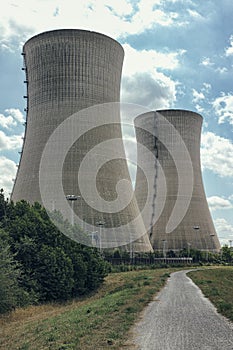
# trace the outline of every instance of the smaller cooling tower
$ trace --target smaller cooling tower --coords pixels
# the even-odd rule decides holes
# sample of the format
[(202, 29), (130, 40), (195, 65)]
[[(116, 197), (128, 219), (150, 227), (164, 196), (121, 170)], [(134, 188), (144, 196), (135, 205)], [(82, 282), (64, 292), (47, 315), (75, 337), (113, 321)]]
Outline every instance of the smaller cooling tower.
[[(142, 211), (148, 196), (151, 203), (151, 208), (147, 219), (151, 218), (153, 225), (150, 231), (148, 232), (153, 249), (166, 251), (170, 250), (177, 251), (184, 249), (193, 249), (218, 251), (221, 247), (214, 227), (208, 206), (203, 185), (200, 161), (200, 140), (202, 121), (202, 116), (194, 112), (183, 110), (162, 110), (146, 113), (135, 118), (135, 122), (137, 143), (147, 148), (138, 148), (138, 163), (145, 165), (137, 169), (135, 193), (139, 207)], [(154, 161), (149, 161), (147, 154), (149, 150), (154, 156)], [(153, 190), (148, 191), (148, 185), (152, 181), (154, 185)], [(141, 168), (146, 170), (147, 175), (143, 172)]]

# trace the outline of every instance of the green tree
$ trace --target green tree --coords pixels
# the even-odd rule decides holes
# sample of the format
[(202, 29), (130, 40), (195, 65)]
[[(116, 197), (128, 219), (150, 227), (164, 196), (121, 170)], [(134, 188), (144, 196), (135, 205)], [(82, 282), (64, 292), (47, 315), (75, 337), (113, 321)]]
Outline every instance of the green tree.
[(221, 254), (222, 260), (229, 263), (233, 261), (233, 253), (231, 249), (232, 248), (230, 248), (226, 245), (222, 247), (221, 250)]
[(14, 258), (13, 253), (12, 255), (8, 241), (9, 237), (7, 235), (3, 230), (0, 230), (0, 313), (5, 313), (10, 311), (16, 307), (27, 304), (29, 301), (29, 297), (26, 291), (19, 287), (19, 280), (21, 276), (22, 271), (18, 262)]
[(61, 247), (57, 247), (55, 248), (44, 245), (41, 249), (38, 255), (38, 265), (36, 271), (40, 292), (41, 300), (65, 300), (69, 299), (72, 295), (72, 291), (74, 286), (74, 272), (72, 262), (70, 258), (65, 254)]
[[(58, 228), (54, 225), (44, 208), (38, 202), (31, 206), (25, 201), (15, 203), (9, 203), (7, 209), (6, 214), (7, 218), (5, 224), (5, 228), (8, 233), (12, 252), (15, 256), (15, 258), (22, 266), (22, 275), (20, 281), (20, 285), (28, 291), (33, 296), (35, 300), (43, 301), (48, 300), (65, 300), (71, 297), (75, 297), (88, 292), (96, 288), (102, 283), (107, 270), (106, 264), (97, 250), (80, 244), (69, 238), (73, 235), (77, 237), (79, 235), (85, 236), (78, 226), (73, 227), (66, 221), (62, 220), (60, 213), (56, 212), (54, 214), (62, 227), (63, 231), (68, 232), (66, 236), (60, 232)], [(86, 235), (87, 240), (91, 239)]]

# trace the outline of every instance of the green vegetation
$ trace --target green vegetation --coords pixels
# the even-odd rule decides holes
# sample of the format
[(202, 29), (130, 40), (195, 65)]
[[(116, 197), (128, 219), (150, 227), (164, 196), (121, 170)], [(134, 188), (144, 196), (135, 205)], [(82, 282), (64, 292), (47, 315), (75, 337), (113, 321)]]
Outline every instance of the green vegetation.
[(10, 247), (4, 239), (4, 232), (0, 229), (0, 314), (5, 313), (15, 308), (18, 304), (22, 305), (28, 301), (29, 301), (29, 295), (24, 289), (19, 287), (19, 283), (18, 282), (21, 276), (21, 272), (20, 265), (14, 260), (14, 256), (10, 250)]
[[(133, 261), (131, 261), (129, 252), (121, 251), (117, 249), (115, 251), (109, 250), (111, 251), (106, 250), (104, 252), (106, 260), (110, 262), (114, 266), (111, 271), (127, 271), (132, 268), (128, 265), (149, 265), (151, 269), (154, 265), (155, 268), (162, 267), (169, 267), (169, 258), (192, 258), (192, 265), (198, 266), (201, 265), (233, 265), (233, 249), (227, 246), (222, 247), (220, 252), (205, 251), (201, 251), (196, 249), (184, 249), (175, 252), (171, 250), (166, 251), (166, 260), (162, 262), (155, 261), (155, 258), (160, 258), (164, 259), (164, 251), (158, 251), (146, 253), (135, 253), (134, 256)], [(173, 261), (172, 266), (180, 267), (184, 266), (184, 262)]]
[(126, 341), (129, 329), (138, 317), (139, 313), (145, 306), (161, 288), (172, 270), (158, 269), (157, 270), (135, 271), (111, 274), (105, 278), (104, 284), (91, 296), (62, 305), (54, 304), (50, 304), (26, 308), (17, 310), (9, 315), (0, 317), (0, 348), (4, 349), (19, 350), (28, 349), (32, 350), (49, 349), (54, 350), (63, 349), (90, 350), (97, 349), (101, 350), (108, 349), (119, 349)]
[[(107, 273), (108, 265), (99, 254), (97, 250), (81, 245), (62, 234), (50, 220), (45, 210), (37, 203), (31, 206), (27, 202), (22, 201), (15, 204), (11, 202), (5, 201), (2, 189), (0, 195), (0, 307), (0, 313), (7, 312), (19, 306), (24, 306), (28, 304), (37, 304), (42, 302), (55, 301), (64, 301), (85, 294), (89, 293), (99, 287)], [(60, 222), (66, 229), (66, 231), (74, 235), (85, 235), (79, 227), (70, 225), (60, 217)], [(59, 217), (59, 212), (53, 214)]]
[(232, 300), (233, 292), (233, 267), (222, 267), (218, 268), (199, 270), (194, 272), (190, 272), (188, 275), (200, 288), (205, 296), (210, 299), (212, 303), (216, 306), (217, 310), (232, 321), (233, 321), (233, 298)]
[[(52, 213), (68, 235), (63, 235), (50, 220), (45, 210), (37, 203), (30, 205), (24, 200), (15, 204), (4, 199), (3, 190), (0, 194), (0, 315), (0, 348), (5, 349), (31, 350), (50, 349), (58, 350), (67, 349), (109, 349), (118, 349), (123, 345), (130, 327), (138, 317), (139, 313), (163, 285), (173, 269), (167, 269), (167, 264), (161, 264), (162, 270), (153, 262), (158, 253), (150, 253), (140, 257), (138, 266), (135, 261), (130, 261), (128, 252), (105, 252), (106, 258), (120, 259), (120, 265), (112, 265), (106, 262), (97, 250), (80, 244), (67, 237), (82, 236), (82, 241), (90, 238), (76, 225), (72, 226), (60, 216), (58, 212)], [(233, 306), (231, 298), (233, 293), (233, 267), (194, 272), (191, 276), (194, 280), (223, 314), (233, 320)], [(231, 249), (223, 246), (221, 254), (208, 254), (192, 250), (188, 252), (197, 264), (208, 263), (222, 263), (230, 265), (233, 261), (233, 253)], [(187, 252), (183, 249), (178, 256), (187, 256)], [(169, 250), (166, 257), (173, 257), (175, 253)], [(107, 277), (109, 271), (114, 272)], [(149, 264), (143, 267), (143, 263)]]

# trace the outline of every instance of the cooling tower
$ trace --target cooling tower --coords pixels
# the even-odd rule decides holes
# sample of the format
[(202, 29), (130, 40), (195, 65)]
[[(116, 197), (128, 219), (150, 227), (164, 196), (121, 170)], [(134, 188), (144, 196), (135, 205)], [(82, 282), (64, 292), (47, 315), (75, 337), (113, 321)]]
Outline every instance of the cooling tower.
[[(169, 250), (178, 251), (182, 249), (192, 249), (218, 251), (220, 246), (209, 210), (203, 185), (200, 161), (200, 139), (202, 123), (202, 116), (191, 111), (181, 110), (162, 110), (146, 113), (135, 118), (137, 144), (141, 144), (147, 148), (138, 148), (138, 163), (144, 164), (137, 171), (135, 192), (140, 210), (142, 210), (148, 196), (151, 206), (146, 219), (153, 222), (151, 230), (148, 232), (153, 249), (165, 252)], [(153, 189), (149, 188), (149, 183), (153, 183)], [(141, 168), (146, 169), (146, 174)], [(153, 153), (153, 160), (150, 159)]]
[[(123, 49), (118, 42), (102, 34), (81, 30), (66, 29), (46, 32), (35, 36), (28, 40), (23, 48), (23, 54), (25, 66), (27, 93), (25, 97), (27, 104), (26, 132), (19, 166), (12, 194), (12, 201), (18, 201), (23, 199), (31, 203), (42, 202), (41, 188), (50, 195), (51, 208), (61, 210), (66, 218), (70, 218), (70, 205), (79, 218), (83, 219), (82, 227), (86, 231), (88, 223), (98, 230), (105, 227), (114, 230), (116, 238), (112, 233), (111, 243), (102, 231), (102, 247), (112, 247), (126, 244), (128, 239), (117, 238), (118, 229), (137, 217), (136, 235), (131, 227), (127, 233), (127, 227), (122, 230), (134, 240), (143, 234), (145, 229), (142, 220), (140, 221), (138, 208), (134, 195), (125, 207), (114, 213), (101, 208), (96, 209), (96, 198), (84, 197), (84, 191), (89, 189), (91, 179), (95, 179), (97, 194), (106, 202), (114, 201), (118, 198), (117, 185), (120, 180), (127, 180), (122, 202), (128, 202), (127, 194), (132, 192), (122, 139), (119, 110), (113, 102), (119, 102), (120, 92), (121, 73), (124, 54)], [(146, 251), (151, 250), (151, 245), (146, 235), (135, 243), (134, 251)], [(46, 148), (49, 144), (54, 156), (50, 159), (43, 155)], [(80, 165), (84, 159), (90, 159), (86, 163), (80, 180), (79, 176)], [(118, 139), (118, 147), (110, 146), (107, 141)], [(64, 198), (77, 200), (69, 202), (65, 200), (69, 209), (64, 210)], [(58, 171), (57, 165), (62, 161), (62, 176)], [(96, 105), (100, 106), (107, 103), (106, 107), (91, 107)], [(48, 180), (51, 173), (55, 181)], [(64, 149), (68, 147), (67, 152), (64, 158)], [(82, 192), (79, 183), (79, 179), (82, 183)], [(77, 113), (89, 108), (86, 112)], [(103, 143), (102, 149), (97, 147)], [(40, 159), (44, 159), (43, 164), (43, 168)], [(93, 149), (91, 155), (87, 152)], [(98, 167), (99, 162), (104, 165)], [(43, 173), (48, 174), (48, 179)]]

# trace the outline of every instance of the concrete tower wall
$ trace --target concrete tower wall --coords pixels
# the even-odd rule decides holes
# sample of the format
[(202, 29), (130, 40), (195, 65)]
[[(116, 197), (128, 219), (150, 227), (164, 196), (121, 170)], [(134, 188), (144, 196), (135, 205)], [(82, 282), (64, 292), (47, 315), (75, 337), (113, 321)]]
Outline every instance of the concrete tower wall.
[[(147, 184), (147, 180), (142, 171), (138, 168), (136, 179), (136, 187), (135, 192), (139, 207), (142, 209), (145, 203), (146, 197), (148, 195), (152, 204), (155, 196), (155, 213), (164, 199), (165, 203), (162, 212), (149, 234), (151, 243), (154, 250), (175, 250), (194, 248), (202, 250), (218, 250), (220, 246), (209, 210), (203, 185), (200, 161), (200, 140), (202, 121), (202, 117), (198, 114), (193, 112), (182, 110), (160, 110), (158, 114), (154, 112), (147, 113), (136, 118), (135, 121), (137, 142), (143, 144), (157, 156), (157, 174), (155, 168), (155, 164), (147, 163), (145, 165), (148, 169), (148, 173), (156, 179), (155, 193), (148, 193)], [(181, 210), (185, 205), (185, 194), (178, 194), (178, 188), (179, 184), (177, 171), (181, 172), (184, 180), (183, 187), (190, 183), (190, 176), (193, 176), (193, 190), (190, 203), (187, 208), (187, 212), (182, 220), (176, 228), (170, 232), (166, 234), (166, 228), (177, 200), (179, 201)], [(190, 175), (184, 156), (184, 150), (181, 146), (176, 153), (179, 163), (183, 165), (177, 170), (176, 164), (174, 159), (167, 148), (175, 149), (176, 132), (178, 132), (183, 140), (190, 156), (193, 174)], [(162, 175), (162, 170), (166, 179), (167, 192), (164, 194), (159, 193)], [(138, 153), (138, 159), (146, 162), (146, 158), (145, 154)], [(175, 130), (166, 126), (168, 121)], [(156, 138), (151, 134), (156, 131)], [(157, 117), (162, 114), (162, 119)]]
[(122, 48), (117, 42), (106, 36), (91, 32), (78, 30), (58, 30), (40, 34), (28, 40), (23, 48), (25, 66), (27, 90), (27, 106), (28, 110), (25, 140), (16, 182), (13, 190), (12, 199), (16, 201), (23, 198), (31, 202), (40, 200), (40, 195), (38, 178), (39, 172), (39, 164), (42, 152), (49, 137), (59, 124), (75, 112), (96, 104), (119, 101), (119, 95), (121, 76), (121, 71), (124, 53)]
[[(108, 37), (98, 33), (80, 30), (56, 30), (37, 35), (27, 41), (23, 48), (23, 54), (25, 65), (27, 92), (27, 117), (25, 137), (22, 154), (12, 195), (13, 202), (24, 199), (31, 203), (37, 201), (41, 202), (41, 197), (39, 185), (39, 169), (42, 153), (50, 136), (59, 125), (74, 113), (94, 105), (120, 101), (120, 87), (122, 66), (124, 54), (123, 49), (119, 43)], [(111, 125), (100, 126), (91, 130), (80, 137), (70, 148), (66, 156), (63, 166), (63, 177), (62, 182), (65, 195), (74, 194), (81, 197), (73, 204), (76, 213), (90, 224), (95, 224), (101, 220), (105, 222), (105, 226), (112, 227), (123, 225), (138, 215), (138, 209), (135, 197), (125, 209), (118, 213), (113, 214), (95, 210), (86, 204), (79, 187), (78, 180), (79, 166), (87, 152), (95, 146), (109, 139), (116, 138), (122, 139), (119, 113), (114, 109)], [(96, 178), (96, 185), (101, 197), (108, 201), (115, 200), (117, 196), (116, 185), (120, 179), (126, 179), (130, 182), (123, 144), (118, 147), (118, 159), (110, 161), (99, 170)], [(137, 250), (151, 250), (151, 246), (146, 236), (139, 241)], [(63, 148), (66, 141), (62, 133), (58, 143), (52, 146), (58, 150)], [(58, 205), (57, 200), (54, 196), (51, 200), (51, 208)], [(86, 171), (94, 172), (94, 168), (91, 163)], [(72, 128), (79, 129), (79, 119)], [(111, 159), (115, 158), (114, 150)], [(143, 233), (143, 222), (140, 227)], [(89, 121), (87, 117), (87, 126)]]

